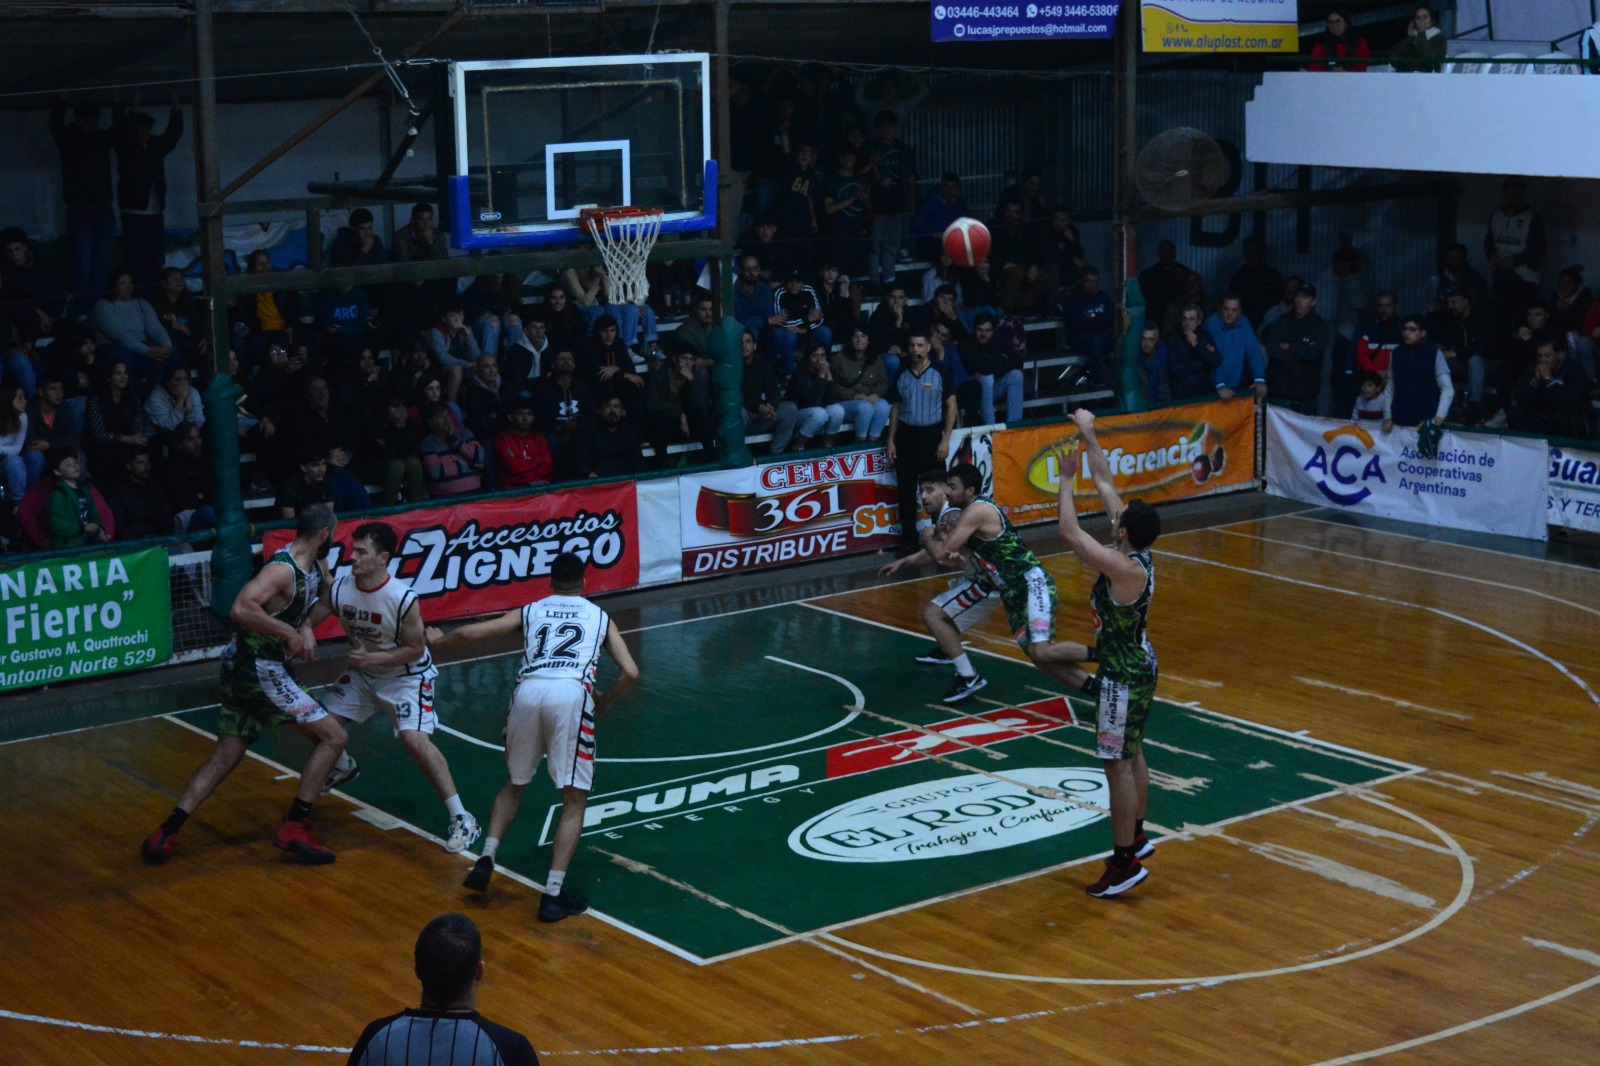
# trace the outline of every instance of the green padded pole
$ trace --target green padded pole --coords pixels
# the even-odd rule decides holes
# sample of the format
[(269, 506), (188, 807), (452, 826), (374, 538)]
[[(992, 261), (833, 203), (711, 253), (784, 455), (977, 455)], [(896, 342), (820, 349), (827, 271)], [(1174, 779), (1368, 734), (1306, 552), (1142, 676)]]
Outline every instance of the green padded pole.
[(741, 386), (743, 374), (742, 343), (745, 328), (733, 317), (725, 317), (711, 333), (708, 343), (709, 354), (715, 363), (711, 371), (716, 422), (720, 449), (720, 461), (727, 467), (750, 466), (754, 461), (745, 440)]

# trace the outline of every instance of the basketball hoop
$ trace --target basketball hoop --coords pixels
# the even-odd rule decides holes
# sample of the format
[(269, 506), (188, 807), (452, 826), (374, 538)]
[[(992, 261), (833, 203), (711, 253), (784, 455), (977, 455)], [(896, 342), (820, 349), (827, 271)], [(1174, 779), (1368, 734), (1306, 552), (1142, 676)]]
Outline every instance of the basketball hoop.
[(611, 283), (611, 300), (617, 303), (631, 302), (642, 307), (648, 295), (647, 264), (650, 252), (658, 236), (663, 218), (662, 210), (628, 206), (602, 208), (586, 208), (581, 211), (580, 226), (592, 236), (600, 252)]

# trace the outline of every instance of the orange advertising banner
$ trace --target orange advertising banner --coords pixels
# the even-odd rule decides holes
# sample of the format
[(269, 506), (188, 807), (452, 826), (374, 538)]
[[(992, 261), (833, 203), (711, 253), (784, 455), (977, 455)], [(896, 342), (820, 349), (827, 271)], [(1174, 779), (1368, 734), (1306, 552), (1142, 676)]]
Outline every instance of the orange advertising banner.
[[(1115, 487), (1124, 500), (1138, 498), (1153, 503), (1196, 497), (1255, 486), (1256, 452), (1255, 404), (1252, 399), (1240, 398), (1096, 419), (1095, 430), (1112, 468)], [(998, 431), (993, 438), (994, 500), (1016, 525), (1057, 519), (1058, 470), (1053, 447), (1078, 438), (1076, 426), (1066, 423)], [(1073, 494), (1079, 514), (1103, 510), (1086, 464), (1074, 473)]]

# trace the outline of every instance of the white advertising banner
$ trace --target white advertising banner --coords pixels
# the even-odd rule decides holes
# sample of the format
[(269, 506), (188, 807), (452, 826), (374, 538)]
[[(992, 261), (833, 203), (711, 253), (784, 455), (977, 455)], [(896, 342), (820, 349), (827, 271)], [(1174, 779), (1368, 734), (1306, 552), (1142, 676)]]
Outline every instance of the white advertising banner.
[(686, 579), (810, 561), (895, 546), (899, 535), (895, 476), (881, 447), (812, 458), (768, 460), (755, 467), (678, 478), (682, 576)]
[(1551, 445), (1549, 451), (1548, 523), (1554, 525), (1591, 532), (1600, 532), (1600, 453), (1575, 450)]
[(679, 518), (679, 490), (676, 477), (637, 481), (640, 568), (639, 586), (648, 586), (675, 583), (682, 581)]
[(1388, 433), (1375, 433), (1357, 425), (1299, 415), (1275, 406), (1268, 408), (1266, 478), (1269, 493), (1354, 512), (1426, 524), (1542, 540), (1547, 539), (1547, 489), (1549, 485), (1549, 448), (1544, 440), (1467, 433), (1446, 428), (1434, 459), (1424, 458), (1418, 451), (1416, 430), (1397, 427)]

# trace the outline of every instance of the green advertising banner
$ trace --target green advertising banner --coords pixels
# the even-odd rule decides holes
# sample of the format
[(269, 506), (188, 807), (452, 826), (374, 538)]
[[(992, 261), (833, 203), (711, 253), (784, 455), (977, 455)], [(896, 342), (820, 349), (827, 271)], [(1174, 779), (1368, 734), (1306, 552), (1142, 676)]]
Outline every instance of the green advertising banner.
[(0, 691), (124, 671), (163, 662), (172, 656), (172, 626), (167, 552), (155, 548), (118, 555), (64, 557), (0, 570), (0, 614), (5, 632), (4, 652), (0, 662)]

